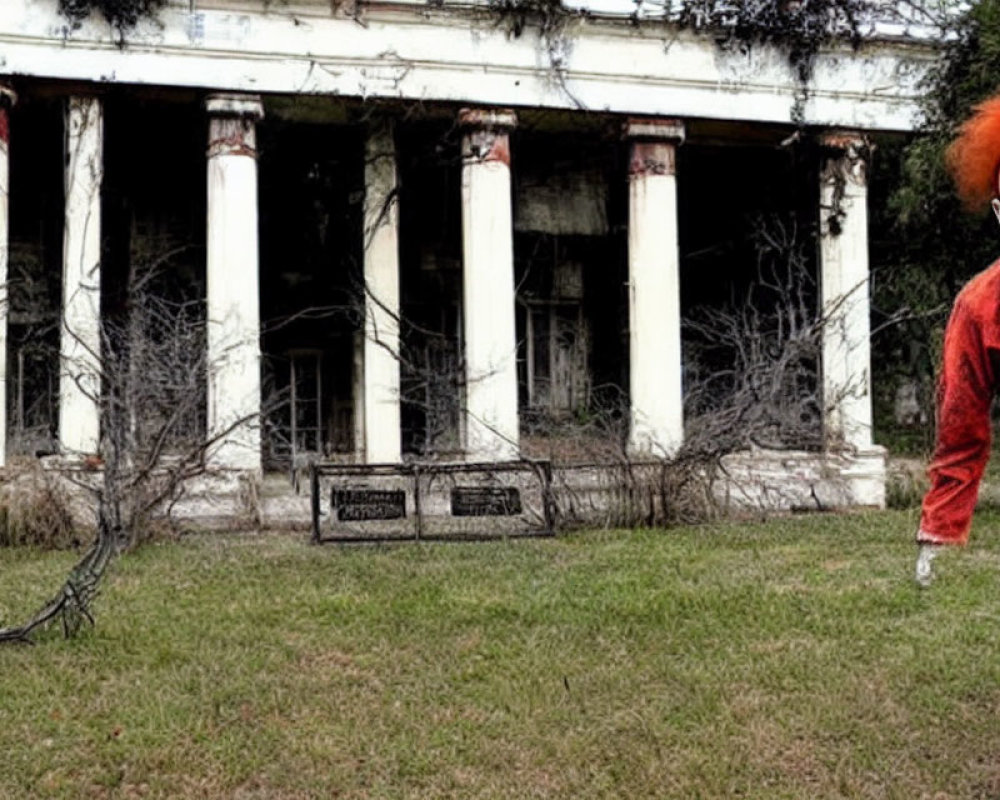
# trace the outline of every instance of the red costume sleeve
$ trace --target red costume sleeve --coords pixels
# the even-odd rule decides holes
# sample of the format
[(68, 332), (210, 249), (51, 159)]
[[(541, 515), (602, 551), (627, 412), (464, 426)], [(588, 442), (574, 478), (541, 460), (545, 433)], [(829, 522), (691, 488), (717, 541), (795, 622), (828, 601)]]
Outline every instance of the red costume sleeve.
[(943, 544), (963, 544), (967, 542), (980, 481), (990, 454), (991, 438), (990, 408), (995, 389), (994, 362), (1000, 352), (1000, 326), (997, 319), (1000, 310), (1000, 261), (967, 285), (956, 300), (945, 334), (943, 360), (937, 400), (937, 443), (929, 471), (931, 486), (924, 499), (918, 541)]

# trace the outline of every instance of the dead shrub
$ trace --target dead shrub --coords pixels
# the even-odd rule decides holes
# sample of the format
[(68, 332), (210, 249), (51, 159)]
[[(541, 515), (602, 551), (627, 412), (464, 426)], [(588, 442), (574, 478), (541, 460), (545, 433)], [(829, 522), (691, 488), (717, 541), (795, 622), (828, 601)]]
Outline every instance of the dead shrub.
[(34, 459), (13, 459), (5, 470), (7, 479), (0, 487), (0, 547), (30, 546), (51, 549), (62, 549), (79, 545), (80, 532), (75, 523), (69, 487), (65, 486), (58, 474), (45, 469)]

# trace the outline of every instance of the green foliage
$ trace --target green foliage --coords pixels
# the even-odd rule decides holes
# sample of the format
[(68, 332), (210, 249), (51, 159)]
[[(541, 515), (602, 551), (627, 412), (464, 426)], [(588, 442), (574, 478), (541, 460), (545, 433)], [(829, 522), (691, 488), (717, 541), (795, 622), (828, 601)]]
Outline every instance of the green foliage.
[(900, 154), (901, 183), (889, 199), (889, 210), (897, 216), (903, 255), (940, 273), (951, 289), (992, 260), (996, 250), (996, 227), (988, 208), (971, 215), (962, 212), (944, 162), (944, 152), (973, 106), (1000, 90), (1000, 0), (980, 0), (953, 22), (943, 47), (943, 58), (926, 79), (923, 109), (925, 117), (919, 136), (906, 146)]
[[(926, 79), (923, 107), (924, 119), (919, 136), (901, 152), (902, 181), (890, 200), (890, 208), (898, 217), (901, 232), (907, 235), (907, 249), (939, 261), (950, 260), (957, 251), (967, 258), (982, 253), (987, 259), (995, 248), (995, 236), (983, 237), (984, 229), (993, 230), (992, 216), (985, 207), (979, 215), (962, 214), (944, 163), (944, 152), (973, 105), (996, 93), (1000, 87), (1000, 0), (981, 0), (952, 22), (943, 46), (942, 58)], [(956, 267), (962, 278), (968, 275), (967, 269)]]
[(963, 210), (946, 167), (943, 153), (974, 105), (1000, 89), (1000, 0), (980, 0), (948, 23), (940, 62), (929, 74), (924, 85), (923, 122), (919, 134), (907, 143), (880, 141), (871, 185), (872, 277), (873, 322), (876, 330), (895, 315), (902, 319), (876, 334), (873, 344), (873, 363), (877, 365), (876, 387), (882, 386), (882, 397), (876, 397), (876, 411), (884, 426), (889, 421), (892, 391), (900, 379), (915, 379), (925, 386), (926, 412), (932, 418), (933, 372), (938, 362), (945, 319), (955, 294), (966, 281), (996, 258), (999, 230), (988, 207), (972, 215)]
[(59, 0), (59, 11), (69, 19), (73, 28), (78, 27), (92, 12), (97, 11), (120, 33), (134, 27), (140, 19), (154, 17), (156, 10), (164, 4), (166, 0)]

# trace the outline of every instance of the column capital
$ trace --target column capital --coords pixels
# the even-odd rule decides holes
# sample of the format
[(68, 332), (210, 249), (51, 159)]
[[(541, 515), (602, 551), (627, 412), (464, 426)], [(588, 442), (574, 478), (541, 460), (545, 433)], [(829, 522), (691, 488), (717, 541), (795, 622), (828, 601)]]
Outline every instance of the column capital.
[(470, 129), (488, 130), (498, 132), (508, 132), (516, 127), (518, 122), (516, 113), (511, 109), (467, 108), (461, 108), (458, 113), (458, 123), (461, 128)]
[(259, 96), (236, 94), (214, 94), (206, 97), (205, 108), (210, 116), (209, 127), (209, 141), (207, 155), (209, 159), (220, 156), (246, 156), (252, 158), (257, 158), (256, 137), (256, 125), (263, 117), (263, 107)]
[(264, 118), (264, 109), (260, 95), (233, 93), (215, 93), (206, 96), (204, 103), (205, 110), (210, 116), (225, 117), (234, 117), (246, 119), (256, 122)]
[(632, 142), (628, 173), (630, 180), (639, 179), (651, 176), (672, 176), (676, 174), (676, 146), (668, 141), (651, 141), (637, 140)]
[(391, 143), (389, 147), (381, 146), (374, 151), (366, 154), (366, 164), (368, 159), (391, 155), (395, 160), (395, 149), (394, 140), (397, 123), (396, 117), (389, 114), (376, 114), (369, 117), (364, 123), (363, 131), (370, 150), (371, 142), (383, 142), (387, 139)]
[(657, 141), (679, 145), (684, 143), (686, 135), (685, 125), (682, 120), (671, 118), (654, 118), (628, 117), (622, 125), (622, 134), (625, 139), (636, 140)]
[(867, 184), (867, 169), (875, 146), (869, 138), (859, 131), (839, 130), (832, 130), (819, 135), (818, 141), (823, 151), (821, 167), (823, 180), (836, 183), (845, 181), (856, 186), (863, 186)]
[(5, 82), (0, 79), (0, 110), (5, 110), (9, 109), (15, 105), (17, 101), (17, 95), (13, 88)]
[(831, 129), (818, 135), (817, 139), (820, 145), (825, 149), (844, 152), (866, 147), (870, 148), (871, 144), (867, 136), (861, 130), (837, 129)]
[(387, 112), (376, 111), (366, 116), (363, 126), (363, 130), (369, 133), (374, 131), (391, 130), (395, 128), (397, 123), (397, 115)]
[(464, 132), (462, 144), (462, 156), (464, 164), (483, 164), (495, 162), (510, 166), (509, 132), (517, 125), (516, 113), (508, 109), (482, 109), (462, 108), (458, 115), (458, 123)]

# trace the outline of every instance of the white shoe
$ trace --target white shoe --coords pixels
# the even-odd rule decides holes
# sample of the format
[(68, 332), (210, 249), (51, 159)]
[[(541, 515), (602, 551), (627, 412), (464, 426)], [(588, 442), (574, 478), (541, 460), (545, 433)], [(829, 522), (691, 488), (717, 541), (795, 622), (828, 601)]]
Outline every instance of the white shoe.
[(922, 588), (926, 588), (930, 586), (934, 579), (932, 566), (932, 561), (936, 558), (940, 551), (940, 546), (928, 544), (920, 544), (915, 569), (915, 579), (917, 584)]

